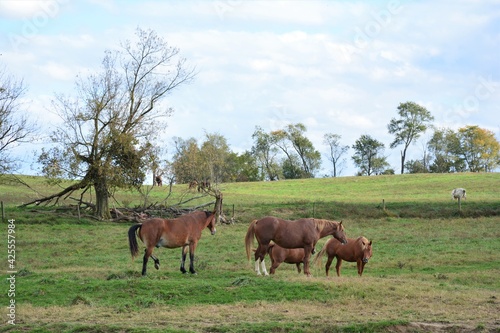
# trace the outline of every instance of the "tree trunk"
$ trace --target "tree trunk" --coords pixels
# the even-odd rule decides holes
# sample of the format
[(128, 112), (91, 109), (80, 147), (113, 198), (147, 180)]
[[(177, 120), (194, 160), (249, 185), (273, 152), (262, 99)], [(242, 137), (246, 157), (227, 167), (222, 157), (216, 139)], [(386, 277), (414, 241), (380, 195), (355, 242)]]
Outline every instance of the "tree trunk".
[(95, 183), (94, 182), (94, 186), (96, 194), (96, 209), (95, 213), (96, 217), (103, 220), (107, 220), (111, 219), (111, 216), (109, 208), (109, 201), (108, 203), (109, 196), (109, 192), (107, 186), (106, 181), (101, 179), (102, 180)]

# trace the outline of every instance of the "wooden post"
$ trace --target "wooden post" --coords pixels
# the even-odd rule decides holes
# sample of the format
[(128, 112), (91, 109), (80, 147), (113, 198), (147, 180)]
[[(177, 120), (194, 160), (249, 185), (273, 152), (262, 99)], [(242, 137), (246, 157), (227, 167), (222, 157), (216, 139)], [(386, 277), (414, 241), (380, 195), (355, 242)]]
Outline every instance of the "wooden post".
[(385, 203), (385, 199), (382, 199), (383, 208), (384, 212), (386, 210)]

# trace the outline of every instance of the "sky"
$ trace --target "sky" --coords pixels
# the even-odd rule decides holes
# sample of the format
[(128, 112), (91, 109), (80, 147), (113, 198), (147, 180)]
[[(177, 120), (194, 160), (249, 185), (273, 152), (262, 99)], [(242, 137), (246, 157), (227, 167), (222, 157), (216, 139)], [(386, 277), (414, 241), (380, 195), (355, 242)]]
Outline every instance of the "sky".
[[(62, 122), (50, 108), (56, 94), (74, 94), (76, 76), (99, 72), (106, 50), (117, 50), (122, 42), (134, 39), (136, 28), (152, 29), (172, 46), (179, 48), (181, 54), (198, 73), (191, 84), (178, 87), (165, 102), (175, 110), (162, 134), (161, 144), (171, 151), (173, 137), (203, 141), (206, 133), (216, 133), (225, 137), (232, 151), (241, 154), (253, 146), (252, 136), (257, 126), (268, 132), (283, 128), (289, 124), (303, 123), (307, 127), (306, 135), (323, 157), (322, 166), (316, 177), (333, 173), (322, 137), (328, 133), (340, 134), (340, 143), (351, 147), (361, 135), (367, 134), (385, 144), (384, 156), (396, 173), (400, 172), (400, 152), (403, 147), (388, 148), (394, 137), (386, 130), (390, 120), (398, 117), (397, 106), (410, 100), (428, 109), (434, 117), (434, 126), (456, 130), (471, 124), (492, 131), (500, 141), (500, 0), (336, 1), (295, 0), (283, 1), (228, 0), (184, 1), (53, 0), (47, 1), (0, 0), (0, 63), (11, 75), (23, 80), (28, 89), (23, 101), (28, 114), (40, 126), (42, 135), (38, 139), (15, 148), (12, 152), (23, 161), (21, 173), (35, 174), (39, 171), (33, 163), (41, 149), (49, 144), (49, 134)], [(421, 158), (424, 146), (432, 134), (429, 130), (409, 148), (407, 160)], [(355, 153), (352, 148), (343, 156), (346, 160), (340, 176), (353, 176), (357, 171), (350, 157)]]

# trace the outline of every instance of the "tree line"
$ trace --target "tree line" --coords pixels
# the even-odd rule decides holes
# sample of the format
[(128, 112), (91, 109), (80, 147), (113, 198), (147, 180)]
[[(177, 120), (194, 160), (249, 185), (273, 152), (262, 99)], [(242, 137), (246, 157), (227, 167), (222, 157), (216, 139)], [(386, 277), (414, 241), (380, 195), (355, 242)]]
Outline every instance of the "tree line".
[[(134, 40), (122, 42), (119, 50), (105, 52), (100, 71), (87, 76), (78, 76), (73, 95), (56, 94), (50, 108), (63, 119), (63, 124), (51, 133), (51, 147), (42, 149), (38, 156), (41, 173), (51, 182), (60, 182), (64, 179), (76, 180), (71, 185), (52, 195), (32, 201), (37, 204), (54, 202), (77, 191), (85, 192), (93, 188), (96, 198), (94, 212), (97, 217), (106, 219), (110, 217), (108, 200), (117, 188), (139, 188), (145, 183), (147, 174), (162, 175), (171, 183), (208, 182), (215, 184), (225, 182), (291, 179), (317, 177), (321, 166), (321, 154), (307, 137), (305, 124), (290, 124), (281, 129), (269, 131), (257, 126), (252, 136), (253, 142), (251, 149), (240, 154), (232, 152), (225, 137), (218, 133), (206, 133), (201, 143), (194, 138), (172, 138), (173, 153), (170, 160), (162, 159), (162, 152), (166, 143), (159, 141), (158, 134), (164, 126), (163, 120), (174, 111), (161, 103), (178, 87), (192, 81), (196, 75), (196, 68), (189, 65), (178, 49), (170, 45), (153, 31), (138, 28)], [(397, 108), (397, 115), (387, 126), (388, 133), (394, 136), (390, 149), (401, 147), (400, 173), (481, 171), (490, 172), (500, 165), (500, 145), (491, 131), (471, 125), (455, 131), (444, 128), (439, 129), (432, 126), (433, 117), (427, 109), (413, 102), (403, 102)], [(16, 172), (16, 160), (9, 154), (11, 148), (28, 140), (36, 134), (36, 126), (25, 117), (21, 100), (27, 90), (24, 82), (8, 75), (5, 69), (0, 69), (0, 175)], [(351, 158), (358, 170), (358, 175), (394, 174), (384, 155), (385, 145), (368, 134), (363, 134), (350, 146), (343, 144), (341, 136), (335, 133), (325, 133), (322, 142), (328, 148), (327, 158), (331, 166), (333, 178), (341, 174), (350, 147), (355, 151)], [(407, 161), (408, 148), (428, 129), (434, 130), (421, 158)]]

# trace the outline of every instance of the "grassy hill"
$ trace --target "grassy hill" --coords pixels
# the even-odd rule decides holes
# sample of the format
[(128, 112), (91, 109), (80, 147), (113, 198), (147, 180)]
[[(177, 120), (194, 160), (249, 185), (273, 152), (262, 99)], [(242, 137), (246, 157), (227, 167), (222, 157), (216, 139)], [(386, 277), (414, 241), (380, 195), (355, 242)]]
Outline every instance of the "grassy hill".
[[(234, 214), (237, 224), (219, 226), (215, 236), (204, 230), (196, 252), (197, 275), (182, 275), (179, 271), (180, 249), (154, 249), (161, 262), (160, 271), (148, 266), (148, 276), (141, 278), (142, 257), (131, 261), (126, 232), (131, 224), (97, 221), (57, 211), (54, 207), (16, 208), (20, 203), (54, 192), (57, 188), (48, 186), (39, 177), (22, 177), (32, 190), (14, 183), (0, 184), (0, 201), (4, 201), (6, 216), (15, 226), (15, 296), (6, 298), (8, 284), (4, 285), (4, 304), (14, 298), (16, 306), (16, 325), (2, 325), (0, 332), (356, 332), (499, 332), (500, 288), (500, 216), (500, 174), (404, 175), (296, 180), (272, 182), (221, 184), (226, 216)], [(253, 270), (253, 260), (247, 261), (243, 241), (249, 221), (264, 215), (274, 215), (287, 218), (310, 216), (343, 220), (349, 237), (364, 235), (373, 241), (374, 256), (366, 266), (362, 278), (358, 277), (355, 263), (343, 263), (341, 278), (334, 275), (334, 267), (327, 279), (323, 266), (313, 266), (310, 279), (296, 272), (295, 265), (282, 264), (273, 276), (256, 276)], [(197, 195), (182, 185), (175, 185), (167, 201), (169, 187), (153, 188), (145, 201), (172, 204)], [(115, 192), (116, 207), (133, 207), (144, 203), (145, 198), (134, 192)], [(454, 187), (465, 187), (468, 194), (460, 212), (449, 194)], [(2, 279), (7, 280), (8, 262), (5, 253)], [(187, 204), (211, 202), (211, 197), (202, 197)], [(5, 319), (10, 311), (3, 305), (0, 314)], [(4, 249), (7, 249), (7, 232), (2, 232)], [(67, 199), (59, 204), (74, 204), (73, 200)], [(321, 239), (316, 248), (321, 247), (327, 239)], [(5, 221), (2, 229), (9, 230)]]
[[(500, 173), (458, 173), (456, 174), (427, 174), (393, 175), (369, 177), (347, 177), (312, 179), (290, 180), (267, 182), (230, 183), (218, 185), (224, 196), (224, 208), (227, 216), (235, 216), (236, 221), (247, 222), (259, 216), (270, 215), (279, 215), (285, 218), (314, 217), (333, 219), (398, 217), (433, 218), (495, 216), (500, 215)], [(158, 187), (144, 187), (143, 192), (149, 194), (145, 197), (134, 191), (117, 191), (111, 203), (113, 207), (128, 207), (147, 206), (153, 203), (169, 206), (199, 195), (195, 190), (188, 190), (186, 183), (172, 186), (172, 193), (168, 186)], [(0, 182), (0, 199), (6, 206), (13, 207), (59, 191), (61, 186), (49, 186), (42, 177), (24, 176), (20, 178), (30, 187), (22, 186), (15, 182)], [(451, 199), (451, 189), (461, 186), (467, 190), (467, 200), (462, 201), (462, 209), (459, 213), (457, 203)], [(207, 196), (187, 202), (184, 206), (193, 206), (213, 201)], [(74, 199), (59, 200), (59, 205), (75, 204)], [(91, 192), (83, 197), (88, 201), (93, 201)], [(72, 198), (80, 198), (79, 193), (74, 193)]]

